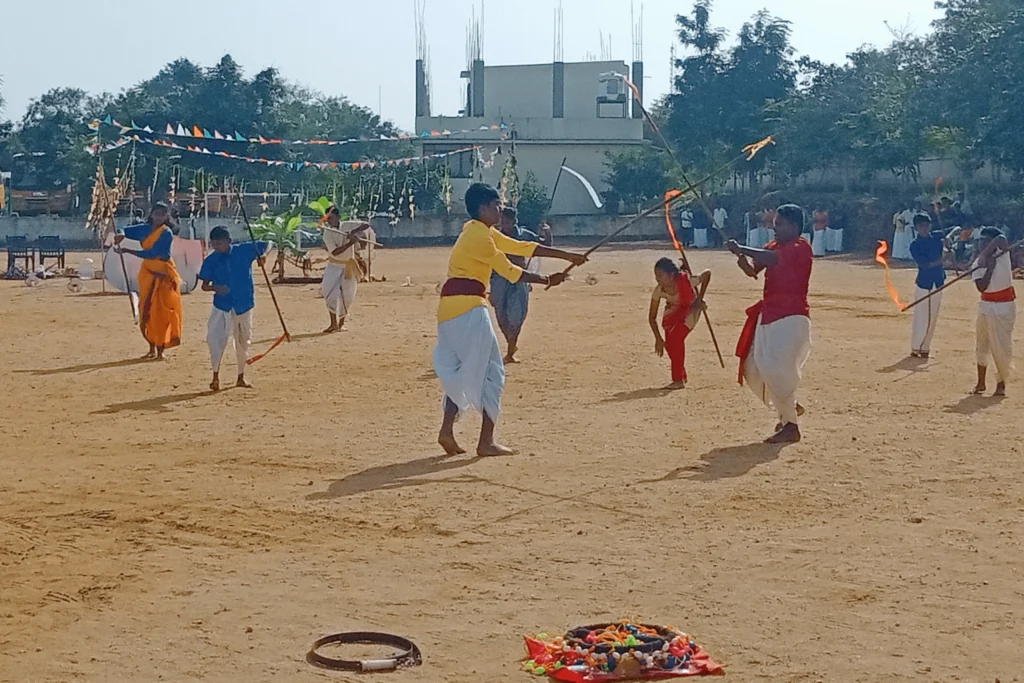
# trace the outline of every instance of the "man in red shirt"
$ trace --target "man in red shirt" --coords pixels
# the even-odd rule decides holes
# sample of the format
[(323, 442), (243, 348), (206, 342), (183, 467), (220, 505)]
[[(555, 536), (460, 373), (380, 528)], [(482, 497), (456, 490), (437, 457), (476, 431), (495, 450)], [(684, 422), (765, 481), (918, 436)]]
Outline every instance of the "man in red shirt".
[(795, 204), (778, 207), (774, 225), (777, 238), (763, 249), (744, 247), (732, 239), (726, 247), (739, 258), (738, 265), (748, 276), (755, 278), (764, 270), (765, 278), (763, 299), (746, 311), (748, 318), (735, 353), (740, 359), (740, 384), (746, 383), (767, 406), (777, 411), (780, 420), (775, 433), (766, 443), (795, 443), (802, 439), (797, 420), (803, 411), (796, 398), (803, 366), (809, 357), (811, 345), (811, 326), (809, 316), (808, 292), (813, 260), (812, 246), (800, 235), (804, 219), (803, 209)]

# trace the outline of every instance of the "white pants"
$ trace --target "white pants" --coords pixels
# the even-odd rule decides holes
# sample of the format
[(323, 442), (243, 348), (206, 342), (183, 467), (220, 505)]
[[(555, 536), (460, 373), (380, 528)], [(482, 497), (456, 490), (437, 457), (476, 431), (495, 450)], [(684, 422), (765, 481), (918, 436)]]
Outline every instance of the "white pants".
[(843, 252), (844, 231), (841, 229), (834, 229), (829, 227), (825, 229), (826, 237), (826, 251), (831, 252)]
[(990, 356), (997, 368), (998, 382), (1005, 383), (1010, 379), (1012, 368), (1013, 335), (1016, 313), (1016, 302), (988, 302), (982, 301), (979, 305), (979, 309), (976, 327), (976, 341), (977, 365), (988, 368)]
[(812, 249), (813, 255), (817, 257), (824, 256), (826, 253), (826, 245), (827, 239), (825, 230), (819, 230), (815, 229), (813, 232)]
[[(930, 353), (931, 343), (937, 327), (943, 294), (939, 293), (914, 308), (911, 345), (913, 353)], [(920, 299), (928, 295), (930, 291), (917, 286), (915, 293), (915, 300)]]
[(433, 355), (435, 373), (441, 381), (445, 395), (457, 405), (460, 417), (466, 410), (475, 410), (485, 413), (494, 423), (498, 422), (505, 379), (504, 365), (498, 342), (487, 307), (478, 306), (458, 317), (438, 324), (438, 340)]
[(321, 285), (321, 292), (328, 310), (339, 318), (347, 318), (355, 300), (358, 284), (357, 278), (345, 278), (345, 266), (330, 263), (325, 270)]
[(708, 248), (708, 229), (694, 229), (693, 234), (694, 235), (693, 242), (693, 248), (700, 249)]
[(784, 424), (798, 424), (797, 408), (797, 392), (802, 375), (802, 369), (810, 355), (811, 345), (811, 322), (807, 316), (790, 316), (767, 325), (757, 324), (753, 349), (744, 364), (744, 382), (758, 398), (778, 413), (780, 422)]
[(240, 315), (232, 311), (227, 312), (214, 308), (209, 318), (207, 340), (210, 349), (212, 369), (214, 373), (219, 373), (225, 351), (229, 341), (233, 340), (237, 359), (239, 376), (244, 373), (252, 336), (252, 310)]

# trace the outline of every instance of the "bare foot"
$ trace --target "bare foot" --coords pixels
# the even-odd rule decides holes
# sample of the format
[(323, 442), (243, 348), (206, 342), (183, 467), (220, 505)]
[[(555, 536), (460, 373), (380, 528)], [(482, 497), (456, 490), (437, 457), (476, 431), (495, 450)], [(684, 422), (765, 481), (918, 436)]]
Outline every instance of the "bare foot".
[(798, 417), (802, 417), (805, 413), (806, 412), (805, 408), (801, 404), (797, 403), (796, 408), (796, 413)]
[(237, 379), (235, 387), (240, 388), (253, 388), (253, 385), (247, 381), (243, 375), (240, 375)]
[(156, 352), (154, 351), (150, 351), (140, 358), (143, 360), (151, 360), (157, 358)]
[(675, 391), (682, 390), (686, 388), (686, 382), (682, 381), (673, 382), (663, 388), (668, 391)]
[(796, 443), (800, 441), (802, 437), (798, 425), (790, 423), (783, 426), (777, 433), (765, 440), (765, 444), (781, 444)]
[(453, 435), (440, 434), (438, 440), (438, 442), (449, 456), (461, 455), (466, 453), (465, 449), (460, 447)]
[(997, 384), (996, 390), (992, 397), (997, 397), (1001, 398), (1006, 396), (1006, 388), (1005, 383), (1001, 382)]
[(323, 331), (323, 334), (330, 334), (338, 331), (339, 327), (335, 325), (331, 325)]
[(515, 359), (513, 355), (509, 354), (502, 360), (506, 364), (518, 364), (519, 361)]
[(986, 385), (977, 385), (969, 394), (975, 396), (983, 395), (986, 390)]
[(214, 378), (211, 382), (209, 386), (212, 392), (220, 392), (220, 385), (219, 378)]
[(477, 454), (482, 457), (496, 457), (516, 455), (517, 452), (513, 449), (494, 443), (489, 444), (478, 444)]

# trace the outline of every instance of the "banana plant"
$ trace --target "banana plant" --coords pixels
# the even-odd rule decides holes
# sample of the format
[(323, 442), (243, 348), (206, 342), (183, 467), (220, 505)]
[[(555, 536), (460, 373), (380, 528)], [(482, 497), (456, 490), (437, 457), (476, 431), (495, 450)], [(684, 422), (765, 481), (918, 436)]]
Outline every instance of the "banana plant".
[(307, 255), (300, 245), (299, 236), (303, 220), (300, 208), (292, 208), (289, 212), (276, 216), (265, 216), (253, 222), (252, 226), (253, 232), (257, 240), (266, 241), (272, 244), (277, 250), (274, 269), (279, 279), (284, 278), (286, 260), (290, 258), (295, 263), (300, 265), (306, 262)]

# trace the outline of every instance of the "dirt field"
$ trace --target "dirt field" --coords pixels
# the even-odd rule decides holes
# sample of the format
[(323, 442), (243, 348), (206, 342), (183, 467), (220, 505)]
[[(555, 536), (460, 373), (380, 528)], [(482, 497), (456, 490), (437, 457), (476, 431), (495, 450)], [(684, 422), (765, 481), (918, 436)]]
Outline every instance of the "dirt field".
[[(866, 261), (821, 261), (812, 280), (814, 351), (804, 379), (805, 442), (782, 450), (758, 445), (775, 421), (736, 381), (735, 345), (745, 308), (760, 295), (725, 253), (691, 255), (697, 267), (714, 268), (710, 312), (728, 367), (719, 368), (705, 327), (688, 340), (689, 389), (669, 396), (651, 390), (669, 381), (668, 361), (656, 359), (646, 320), (653, 263), (665, 248), (606, 251), (562, 289), (535, 292), (519, 365), (509, 369), (501, 436), (522, 453), (509, 459), (443, 458), (434, 443), (442, 399), (429, 361), (435, 337), (435, 284), (444, 272), (445, 249), (381, 251), (374, 266), (389, 282), (362, 286), (357, 310), (343, 334), (320, 337), (327, 318), (315, 285), (281, 287), (278, 294), (295, 339), (252, 368), (255, 390), (207, 395), (206, 294), (186, 296), (186, 341), (163, 365), (133, 361), (145, 351), (123, 297), (68, 293), (62, 280), (34, 289), (0, 282), (0, 445), (0, 681), (272, 681), (355, 680), (309, 667), (303, 659), (312, 640), (329, 632), (367, 628), (407, 634), (424, 648), (425, 666), (393, 675), (394, 681), (527, 681), (518, 670), (523, 635), (627, 616), (688, 630), (739, 681), (1011, 681), (1024, 672), (1024, 581), (1021, 574), (1024, 507), (1020, 437), (1021, 384), (1003, 402), (965, 397), (974, 380), (973, 325), (977, 294), (966, 283), (947, 296), (932, 362), (908, 365), (910, 318), (898, 313), (884, 291), (880, 269)], [(264, 350), (279, 331), (266, 289), (258, 288), (256, 352)], [(459, 425), (466, 445), (475, 442), (476, 418)], [(905, 296), (912, 294), (912, 272), (893, 274)]]

